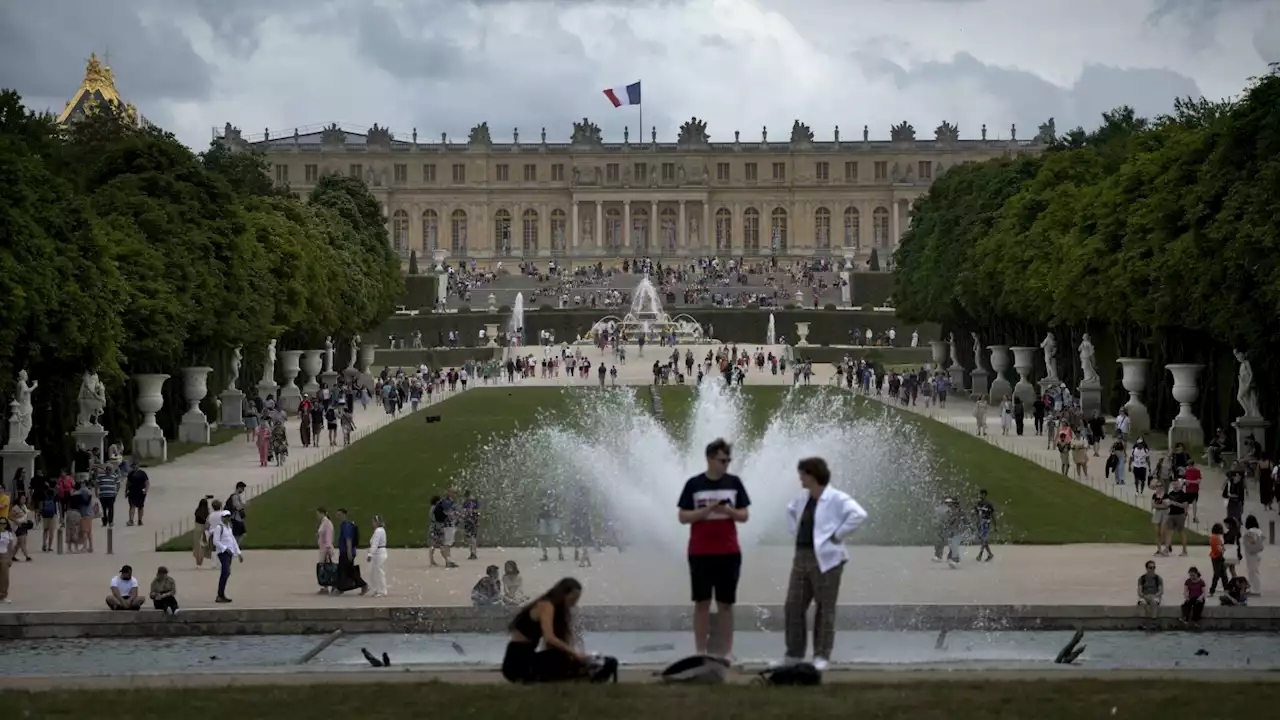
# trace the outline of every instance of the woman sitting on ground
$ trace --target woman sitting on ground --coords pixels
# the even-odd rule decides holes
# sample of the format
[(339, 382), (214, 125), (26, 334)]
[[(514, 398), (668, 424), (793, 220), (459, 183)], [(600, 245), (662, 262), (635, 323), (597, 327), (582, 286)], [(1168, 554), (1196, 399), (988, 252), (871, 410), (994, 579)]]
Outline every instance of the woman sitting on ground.
[(488, 565), (485, 576), (479, 579), (471, 591), (471, 598), (474, 606), (489, 606), (502, 604), (502, 588), (499, 579), (499, 568), (495, 565)]
[(573, 648), (573, 642), (571, 613), (581, 597), (582, 585), (574, 578), (564, 578), (546, 593), (521, 609), (510, 625), (509, 641), (502, 667), (503, 676), (510, 682), (552, 682), (585, 678), (587, 671), (587, 657)]
[(522, 590), (522, 579), (517, 563), (513, 560), (507, 560), (504, 566), (504, 574), (501, 580), (503, 597), (503, 603), (509, 605), (521, 605), (528, 601)]

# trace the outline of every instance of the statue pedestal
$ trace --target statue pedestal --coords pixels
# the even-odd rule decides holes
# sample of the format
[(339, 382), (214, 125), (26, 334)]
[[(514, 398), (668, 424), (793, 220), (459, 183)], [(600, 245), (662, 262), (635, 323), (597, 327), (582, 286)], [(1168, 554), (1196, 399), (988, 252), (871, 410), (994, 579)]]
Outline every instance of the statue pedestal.
[(327, 386), (332, 391), (336, 390), (339, 377), (339, 375), (336, 371), (330, 370), (320, 373), (320, 379), (323, 386)]
[(1236, 443), (1237, 457), (1243, 454), (1244, 441), (1251, 436), (1256, 440), (1261, 449), (1266, 450), (1266, 431), (1270, 423), (1259, 416), (1240, 416), (1232, 425), (1236, 431)]
[(979, 397), (987, 395), (989, 391), (989, 373), (983, 368), (979, 367), (970, 372), (971, 388), (971, 395), (975, 400)]
[(1082, 382), (1078, 389), (1081, 407), (1083, 413), (1086, 418), (1091, 417), (1094, 411), (1102, 412), (1102, 391), (1100, 381), (1094, 381), (1092, 382)]
[(296, 414), (300, 405), (301, 399), (301, 391), (296, 385), (290, 384), (282, 388), (279, 393), (277, 405), (290, 415)]
[(227, 427), (235, 427), (239, 428), (244, 426), (243, 417), (245, 394), (237, 389), (231, 388), (222, 392), (219, 396), (221, 403), (219, 422), (220, 426)]
[(25, 474), (28, 491), (30, 490), (30, 483), (35, 471), (34, 460), (40, 454), (33, 446), (8, 444), (0, 452), (0, 485), (12, 495), (16, 490), (11, 484), (16, 473), (19, 468), (25, 469)]
[(1056, 377), (1046, 377), (1038, 382), (1040, 393), (1042, 396), (1047, 395), (1049, 390), (1062, 385), (1062, 381)]
[(209, 445), (211, 438), (211, 432), (210, 425), (203, 413), (194, 414), (186, 413), (182, 418), (178, 428), (178, 441), (186, 443)]
[(958, 395), (965, 390), (965, 369), (961, 366), (957, 364), (953, 364), (948, 369), (951, 384), (952, 392)]
[[(106, 459), (105, 444), (105, 439), (108, 433), (101, 425), (95, 424), (77, 426), (71, 433), (78, 447), (83, 447), (90, 452), (97, 447), (100, 458)], [(28, 473), (28, 478), (32, 477)]]
[(847, 271), (842, 271), (838, 274), (841, 281), (840, 293), (842, 306), (850, 306), (852, 303), (852, 284), (851, 273)]
[(257, 386), (259, 399), (264, 401), (269, 397), (276, 398), (279, 389), (279, 385), (273, 381), (260, 381)]
[(359, 370), (353, 366), (351, 366), (343, 370), (343, 376), (346, 381), (350, 383), (355, 383), (360, 378), (361, 374)]
[(144, 426), (139, 427), (136, 431), (132, 441), (132, 451), (134, 455), (144, 460), (158, 460), (162, 463), (167, 461), (167, 441), (161, 428), (157, 426)]

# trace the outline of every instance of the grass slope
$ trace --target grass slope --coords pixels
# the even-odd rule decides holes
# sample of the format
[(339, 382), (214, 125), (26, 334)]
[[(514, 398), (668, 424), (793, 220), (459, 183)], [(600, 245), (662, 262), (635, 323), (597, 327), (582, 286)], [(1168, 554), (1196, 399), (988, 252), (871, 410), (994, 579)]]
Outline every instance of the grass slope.
[(121, 713), (119, 691), (2, 692), (0, 699), (9, 717), (88, 720), (126, 717), (132, 720), (171, 720), (176, 712), (194, 717), (222, 717), (230, 710), (236, 717), (308, 720), (318, 717), (347, 717), (375, 720), (482, 718), (486, 720), (564, 720), (568, 718), (607, 718), (611, 720), (696, 717), (755, 720), (852, 717), (867, 720), (910, 718), (914, 720), (1034, 718), (1038, 720), (1072, 720), (1115, 717), (1134, 720), (1247, 717), (1268, 712), (1280, 701), (1280, 685), (1251, 683), (1241, 687), (1179, 679), (1175, 682), (1074, 680), (973, 682), (918, 679), (899, 683), (839, 683), (807, 688), (778, 688), (744, 685), (712, 686), (667, 686), (652, 684), (519, 686), (429, 683), (413, 684), (330, 684), (309, 686), (270, 686), (134, 691), (128, 693), (127, 712)]

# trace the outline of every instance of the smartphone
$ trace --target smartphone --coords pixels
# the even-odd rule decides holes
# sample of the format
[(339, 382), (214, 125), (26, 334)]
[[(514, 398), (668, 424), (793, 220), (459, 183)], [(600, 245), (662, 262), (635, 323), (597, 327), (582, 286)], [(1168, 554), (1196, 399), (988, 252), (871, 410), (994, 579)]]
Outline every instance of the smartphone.
[(732, 504), (730, 500), (726, 499), (722, 499), (718, 504), (720, 506), (728, 506)]

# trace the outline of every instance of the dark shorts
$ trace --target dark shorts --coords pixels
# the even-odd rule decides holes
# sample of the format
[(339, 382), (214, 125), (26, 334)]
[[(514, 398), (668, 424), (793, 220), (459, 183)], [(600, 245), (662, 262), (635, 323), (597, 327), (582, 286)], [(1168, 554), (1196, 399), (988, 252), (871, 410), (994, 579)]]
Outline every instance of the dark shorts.
[(130, 494), (127, 497), (128, 503), (131, 507), (140, 508), (145, 508), (146, 494)]
[(693, 603), (708, 602), (713, 599), (720, 604), (735, 604), (742, 561), (742, 554), (729, 554), (725, 555), (692, 555), (688, 557)]
[(1195, 492), (1187, 492), (1185, 493), (1187, 504), (1193, 504), (1198, 502), (1199, 494), (1198, 490)]

